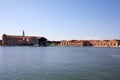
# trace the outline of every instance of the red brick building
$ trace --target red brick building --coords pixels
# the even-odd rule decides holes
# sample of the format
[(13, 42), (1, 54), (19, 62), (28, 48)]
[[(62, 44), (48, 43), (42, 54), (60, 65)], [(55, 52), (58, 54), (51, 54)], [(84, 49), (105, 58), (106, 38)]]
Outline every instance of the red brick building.
[(70, 40), (68, 41), (64, 40), (60, 42), (60, 45), (67, 46), (88, 46), (101, 47), (120, 47), (120, 40)]
[(39, 39), (42, 37), (36, 36), (25, 36), (24, 30), (22, 36), (15, 35), (11, 35), (3, 34), (2, 39), (2, 45), (11, 45), (9, 46), (18, 45), (35, 45), (39, 43)]
[(120, 45), (120, 40), (92, 40), (94, 41), (89, 41), (93, 46), (98, 47), (119, 47)]
[(68, 41), (64, 40), (60, 42), (60, 45), (69, 46), (90, 46), (90, 43), (86, 40), (70, 40)]

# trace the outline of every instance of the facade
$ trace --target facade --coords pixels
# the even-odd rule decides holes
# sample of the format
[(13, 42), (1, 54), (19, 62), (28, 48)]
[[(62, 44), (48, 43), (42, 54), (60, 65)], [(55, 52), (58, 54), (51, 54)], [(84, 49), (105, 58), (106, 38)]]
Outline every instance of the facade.
[(86, 40), (70, 40), (68, 41), (64, 40), (60, 42), (60, 45), (69, 46), (90, 46), (90, 43)]
[(3, 34), (2, 39), (2, 45), (12, 46), (16, 46), (27, 45), (39, 45), (39, 39), (42, 37), (38, 36), (25, 36), (25, 33), (24, 30), (22, 36), (12, 35)]
[(120, 40), (93, 40), (95, 41), (91, 41), (89, 42), (93, 45), (91, 46), (100, 47), (119, 47), (120, 43)]
[(44, 37), (42, 37), (38, 40), (39, 46), (49, 46), (47, 45), (48, 43), (48, 42), (46, 38)]
[(64, 40), (60, 42), (60, 45), (65, 46), (87, 46), (100, 47), (120, 47), (120, 40), (70, 40), (68, 41)]

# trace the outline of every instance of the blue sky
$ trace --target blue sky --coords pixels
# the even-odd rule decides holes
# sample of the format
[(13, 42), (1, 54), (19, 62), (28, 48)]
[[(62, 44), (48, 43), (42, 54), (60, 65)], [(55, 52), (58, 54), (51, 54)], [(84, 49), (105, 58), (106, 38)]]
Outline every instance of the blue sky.
[(60, 40), (83, 39), (120, 39), (120, 0), (0, 0), (0, 36), (5, 33), (8, 34), (22, 35), (22, 30), (25, 30), (25, 34), (27, 35), (40, 36), (44, 36), (50, 40)]

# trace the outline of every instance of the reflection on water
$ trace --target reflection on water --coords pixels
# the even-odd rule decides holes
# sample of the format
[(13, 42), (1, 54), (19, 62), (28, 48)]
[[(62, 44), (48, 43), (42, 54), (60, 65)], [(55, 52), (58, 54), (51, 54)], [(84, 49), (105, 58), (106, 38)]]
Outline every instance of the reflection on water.
[(120, 49), (118, 48), (101, 48), (83, 47), (0, 47), (0, 80), (120, 80)]

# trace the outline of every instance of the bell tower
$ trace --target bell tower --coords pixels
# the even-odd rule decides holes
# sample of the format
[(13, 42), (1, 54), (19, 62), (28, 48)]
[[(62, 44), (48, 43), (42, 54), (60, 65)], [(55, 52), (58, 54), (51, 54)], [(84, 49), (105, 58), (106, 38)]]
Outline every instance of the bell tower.
[(23, 29), (23, 36), (25, 36), (25, 33)]
[(25, 33), (23, 29), (22, 37), (23, 35), (23, 40), (25, 40)]

